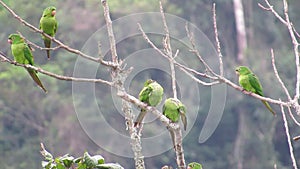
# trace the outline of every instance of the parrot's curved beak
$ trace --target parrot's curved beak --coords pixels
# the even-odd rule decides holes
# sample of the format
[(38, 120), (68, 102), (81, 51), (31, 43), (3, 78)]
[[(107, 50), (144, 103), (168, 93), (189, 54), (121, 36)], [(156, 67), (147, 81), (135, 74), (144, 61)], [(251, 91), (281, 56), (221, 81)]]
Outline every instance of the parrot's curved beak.
[(238, 76), (239, 74), (239, 72), (236, 68), (235, 72)]
[(10, 39), (9, 39), (6, 41), (10, 44), (12, 44), (12, 40)]
[(55, 16), (56, 12), (56, 10), (55, 10), (53, 11), (52, 11), (51, 15), (54, 16)]

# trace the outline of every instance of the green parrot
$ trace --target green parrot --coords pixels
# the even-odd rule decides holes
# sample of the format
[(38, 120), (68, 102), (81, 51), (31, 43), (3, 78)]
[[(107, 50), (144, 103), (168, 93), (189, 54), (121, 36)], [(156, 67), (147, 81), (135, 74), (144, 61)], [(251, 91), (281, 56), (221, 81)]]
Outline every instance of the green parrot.
[[(58, 23), (55, 17), (56, 12), (56, 8), (53, 6), (49, 6), (51, 7), (47, 7), (43, 12), (42, 16), (40, 20), (40, 28), (42, 31), (50, 36), (54, 37), (57, 30)], [(44, 40), (44, 44), (46, 48), (50, 48), (51, 46), (51, 39), (48, 38), (44, 36), (42, 36), (43, 40)], [(46, 50), (48, 59), (50, 59), (50, 50)]]
[(196, 162), (193, 162), (188, 164), (188, 168), (186, 169), (202, 169), (202, 165)]
[[(13, 57), (14, 55), (14, 60), (19, 63), (22, 64), (27, 64), (34, 65), (34, 59), (28, 44), (26, 44), (23, 38), (18, 34), (12, 34), (8, 36), (8, 41), (11, 45), (11, 49)], [(45, 92), (47, 93), (47, 91), (41, 82), (37, 75), (37, 73), (36, 71), (31, 69), (27, 69), (28, 72), (37, 85)]]
[[(156, 106), (162, 101), (163, 93), (164, 93), (163, 89), (161, 85), (155, 81), (151, 79), (148, 79), (144, 84), (144, 86), (142, 90), (140, 91), (139, 96), (139, 100), (149, 105), (150, 106)], [(141, 109), (141, 111), (137, 118), (135, 124), (134, 122), (134, 127), (138, 127), (142, 122), (142, 121), (146, 114), (146, 110), (145, 109)]]
[(187, 124), (186, 112), (186, 108), (183, 103), (179, 100), (174, 98), (168, 98), (165, 102), (163, 106), (163, 115), (164, 115), (168, 118), (173, 122), (178, 122), (180, 117), (182, 121), (184, 126), (184, 130), (186, 130)]
[[(261, 96), (264, 96), (262, 89), (261, 83), (260, 82), (256, 75), (247, 67), (245, 66), (240, 66), (235, 69), (235, 70), (238, 75), (239, 75), (239, 83), (243, 88), (243, 89), (247, 91), (252, 92)], [(262, 102), (271, 113), (275, 116), (276, 114), (275, 112), (268, 103), (269, 102), (263, 101)]]

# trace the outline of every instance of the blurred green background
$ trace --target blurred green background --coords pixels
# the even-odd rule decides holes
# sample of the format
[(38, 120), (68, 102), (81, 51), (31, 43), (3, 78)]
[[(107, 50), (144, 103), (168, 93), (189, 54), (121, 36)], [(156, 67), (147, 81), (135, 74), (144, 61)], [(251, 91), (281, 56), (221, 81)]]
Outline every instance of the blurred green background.
[[(50, 93), (46, 95), (37, 88), (24, 70), (5, 63), (1, 63), (0, 70), (0, 168), (15, 169), (41, 168), (40, 162), (42, 158), (39, 152), (39, 143), (43, 142), (50, 152), (57, 156), (67, 153), (78, 156), (87, 151), (91, 154), (100, 154), (104, 156), (106, 161), (117, 162), (126, 168), (134, 168), (134, 159), (120, 157), (103, 150), (90, 139), (81, 128), (73, 106), (71, 82), (61, 81), (38, 74)], [(210, 92), (202, 92), (201, 96), (208, 99), (201, 100), (202, 107), (199, 111), (196, 121), (192, 129), (184, 139), (185, 158), (187, 162), (196, 161), (202, 163), (205, 168), (219, 169), (230, 168), (236, 168), (237, 160), (242, 160), (243, 168), (274, 168), (274, 163), (279, 168), (292, 168), (288, 147), (279, 106), (272, 105), (279, 115), (275, 118), (265, 109), (260, 102), (228, 87), (226, 105), (224, 113), (218, 128), (209, 140), (202, 144), (198, 144), (198, 138), (210, 104)], [(274, 48), (279, 73), (293, 95), (296, 76), (293, 51), (287, 29), (269, 12), (263, 10), (256, 4), (263, 1), (249, 0), (243, 2), (248, 42), (248, 47), (245, 53), (245, 62), (260, 78), (266, 95), (276, 99), (286, 99), (273, 73), (270, 58), (270, 48)], [(40, 17), (44, 8), (50, 5), (57, 6), (57, 18), (59, 26), (56, 38), (74, 48), (81, 49), (88, 38), (96, 31), (104, 25), (103, 11), (99, 0), (36, 1), (20, 0), (5, 0), (6, 4), (25, 20), (38, 27)], [(216, 0), (217, 19), (224, 60), (225, 76), (233, 81), (238, 82), (233, 68), (237, 65), (236, 53), (237, 49), (235, 23), (232, 2), (228, 0)], [(183, 18), (195, 24), (214, 43), (214, 36), (212, 18), (212, 2), (208, 0), (169, 0), (162, 2), (166, 12)], [(2, 51), (11, 57), (9, 44), (6, 43), (8, 34), (18, 31), (33, 42), (43, 46), (42, 37), (21, 24), (9, 13), (2, 7), (0, 7), (0, 46)], [(36, 64), (49, 71), (59, 74), (72, 76), (77, 56), (62, 50), (53, 51), (51, 61), (46, 60), (45, 51), (36, 50), (34, 54)], [(117, 0), (109, 0), (112, 20), (131, 14), (141, 12), (159, 12), (159, 4), (157, 0), (125, 0), (121, 2)], [(141, 38), (127, 38), (118, 49), (118, 53), (121, 58), (148, 45)], [(160, 155), (145, 159), (147, 168), (158, 168), (166, 164), (175, 165), (174, 151), (171, 150)], [(289, 14), (296, 29), (300, 27), (300, 18), (299, 13), (300, 1), (294, 0), (289, 0)], [(108, 121), (112, 120), (116, 127), (124, 127), (124, 119), (113, 114), (106, 117)], [(138, 86), (138, 90), (131, 92), (136, 95), (145, 79), (144, 77), (137, 77), (134, 85)], [(299, 162), (300, 142), (293, 142), (296, 158)], [(282, 14), (282, 1), (273, 0), (274, 8)], [(296, 125), (290, 123), (292, 137), (299, 134)], [(98, 91), (98, 96), (105, 97), (104, 92)], [(195, 60), (185, 60), (186, 63), (194, 64)], [(154, 72), (156, 79), (165, 79)], [(242, 152), (242, 156), (236, 156), (237, 149)], [(161, 26), (162, 22), (158, 21), (154, 26)], [(162, 40), (153, 38), (159, 44)], [(114, 28), (117, 34), (120, 28)]]

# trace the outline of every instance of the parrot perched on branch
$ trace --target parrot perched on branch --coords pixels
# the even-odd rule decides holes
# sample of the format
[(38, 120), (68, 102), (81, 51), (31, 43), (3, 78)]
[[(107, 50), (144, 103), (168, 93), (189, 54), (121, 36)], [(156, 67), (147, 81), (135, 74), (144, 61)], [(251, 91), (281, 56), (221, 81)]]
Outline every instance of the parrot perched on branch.
[[(151, 79), (148, 79), (144, 84), (144, 86), (142, 90), (140, 91), (139, 96), (139, 100), (149, 105), (150, 106), (157, 106), (162, 100), (163, 95), (164, 91), (161, 85), (155, 81)], [(134, 122), (134, 127), (138, 127), (142, 122), (142, 121), (146, 114), (146, 110), (142, 108), (140, 113), (137, 118), (135, 124)]]
[[(40, 20), (40, 29), (45, 33), (52, 37), (54, 37), (57, 30), (58, 23), (55, 17), (56, 12), (56, 8), (53, 6), (51, 6), (44, 9), (42, 16)], [(51, 46), (51, 39), (48, 38), (44, 36), (42, 36), (43, 40), (44, 40), (44, 44), (46, 48), (50, 48)], [(50, 50), (46, 50), (48, 59), (50, 59)]]
[[(261, 96), (264, 96), (262, 89), (261, 83), (260, 82), (256, 75), (247, 67), (245, 66), (240, 66), (235, 69), (236, 72), (239, 76), (239, 83), (243, 88), (245, 90), (249, 92), (252, 92)], [(276, 116), (276, 114), (275, 112), (268, 103), (268, 102), (262, 100), (262, 102), (271, 113), (275, 116)]]
[[(13, 57), (14, 55), (14, 60), (18, 63), (23, 64), (27, 64), (34, 65), (34, 59), (30, 49), (28, 45), (22, 37), (18, 34), (12, 34), (8, 36), (8, 41), (11, 45), (11, 49)], [(27, 70), (30, 75), (35, 82), (43, 91), (47, 93), (47, 91), (41, 82), (37, 75), (37, 71), (28, 68)]]
[[(163, 115), (164, 115), (174, 123), (177, 123), (179, 120), (180, 118), (180, 116), (184, 126), (184, 130), (186, 130), (187, 124), (186, 112), (186, 108), (182, 103), (181, 101), (175, 98), (170, 98), (166, 99), (164, 104), (163, 107), (163, 111), (162, 109)], [(171, 137), (175, 150), (176, 148), (176, 140), (174, 131), (170, 130), (169, 129)]]
[(174, 98), (168, 98), (165, 102), (163, 106), (163, 115), (164, 115), (168, 118), (173, 122), (178, 122), (180, 117), (182, 121), (184, 126), (184, 130), (186, 130), (187, 124), (186, 112), (186, 108), (183, 103), (179, 100)]

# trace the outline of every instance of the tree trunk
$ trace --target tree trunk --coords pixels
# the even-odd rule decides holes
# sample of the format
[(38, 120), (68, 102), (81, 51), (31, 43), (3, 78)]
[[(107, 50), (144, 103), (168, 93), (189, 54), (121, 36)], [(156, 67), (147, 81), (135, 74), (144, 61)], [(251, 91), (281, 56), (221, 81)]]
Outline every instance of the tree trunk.
[[(246, 28), (245, 27), (244, 14), (242, 0), (233, 0), (234, 9), (235, 17), (235, 21), (237, 36), (236, 34), (237, 55), (237, 60), (239, 64), (240, 64), (244, 63), (245, 59), (244, 52), (246, 50), (247, 46)], [(235, 169), (236, 168), (239, 169), (243, 169), (243, 165), (244, 149), (243, 143), (245, 142), (245, 134), (247, 129), (246, 118), (246, 113), (244, 109), (239, 109), (238, 114), (238, 129), (236, 139), (234, 146), (234, 165), (236, 165)]]
[(244, 149), (245, 139), (246, 135), (244, 134), (248, 133), (247, 130), (247, 123), (245, 119), (246, 119), (246, 112), (241, 108), (236, 112), (239, 112), (238, 117), (238, 129), (236, 139), (234, 144), (233, 165), (235, 165), (237, 169), (243, 169), (243, 165)]
[(235, 17), (236, 28), (237, 34), (236, 39), (237, 43), (237, 50), (238, 48), (237, 54), (237, 58), (238, 62), (242, 63), (244, 59), (244, 52), (247, 47), (247, 41), (245, 23), (244, 18), (244, 14), (243, 9), (242, 0), (233, 0), (234, 9)]

